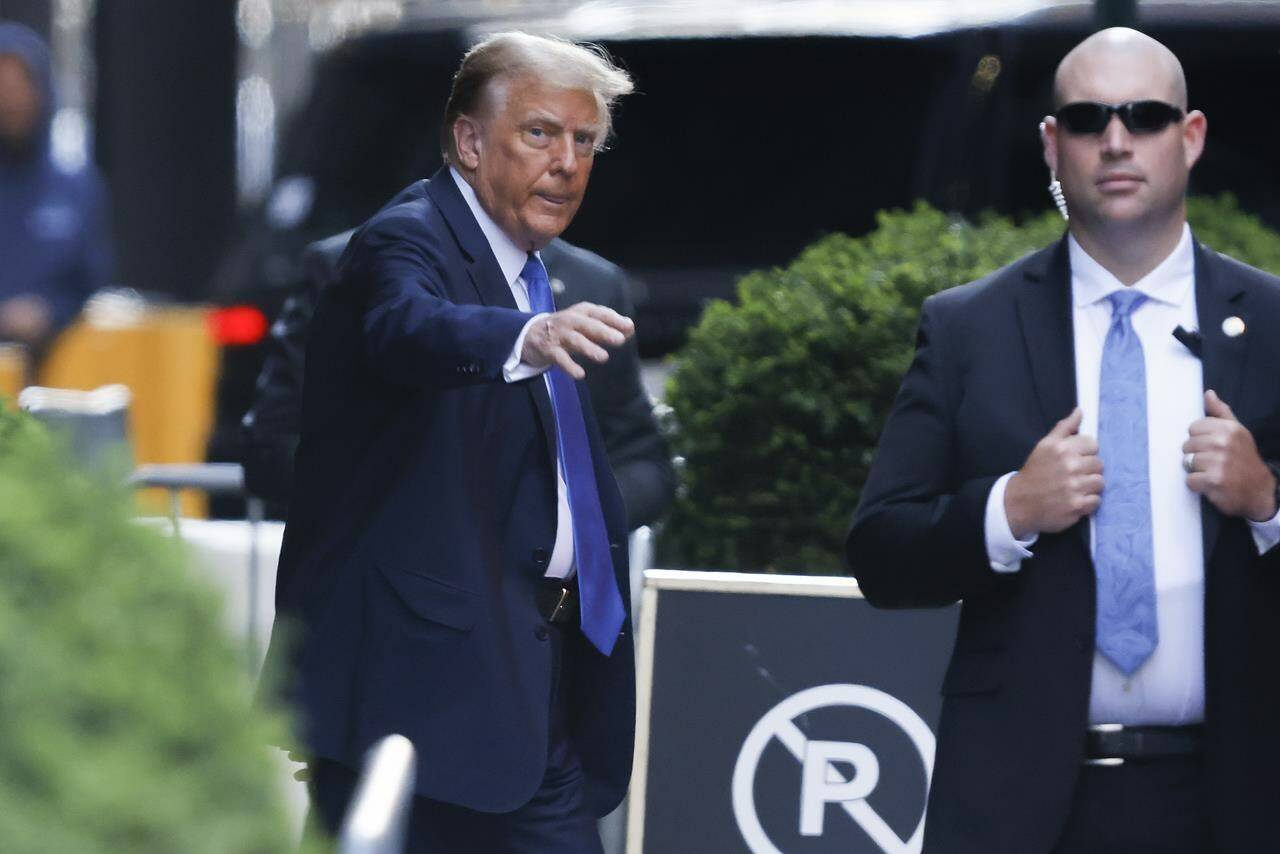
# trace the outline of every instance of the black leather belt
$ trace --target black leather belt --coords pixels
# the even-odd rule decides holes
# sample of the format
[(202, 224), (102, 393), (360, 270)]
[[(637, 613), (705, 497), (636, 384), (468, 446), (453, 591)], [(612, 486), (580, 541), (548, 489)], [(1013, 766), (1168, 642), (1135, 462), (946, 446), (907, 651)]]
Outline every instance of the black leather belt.
[(544, 619), (551, 623), (564, 623), (576, 620), (578, 613), (578, 595), (576, 579), (561, 579), (547, 578), (542, 581), (537, 593), (538, 608)]
[(1115, 724), (1090, 726), (1085, 739), (1085, 763), (1090, 765), (1111, 766), (1123, 764), (1127, 760), (1139, 760), (1194, 756), (1203, 752), (1204, 730), (1203, 725), (1173, 726), (1126, 726)]

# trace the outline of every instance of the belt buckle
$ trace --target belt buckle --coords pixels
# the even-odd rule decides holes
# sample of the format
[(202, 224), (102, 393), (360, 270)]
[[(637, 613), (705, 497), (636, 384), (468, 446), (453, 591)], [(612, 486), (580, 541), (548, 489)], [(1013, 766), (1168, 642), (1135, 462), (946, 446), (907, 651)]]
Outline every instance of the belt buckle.
[(547, 618), (547, 621), (552, 623), (556, 622), (562, 612), (569, 597), (569, 589), (566, 584), (559, 589), (559, 595), (556, 603)]
[[(1102, 767), (1117, 767), (1125, 764), (1125, 760), (1121, 757), (1100, 757), (1098, 758), (1086, 758), (1083, 763), (1087, 766)], [(1099, 724), (1088, 726), (1088, 731), (1104, 734), (1121, 732), (1126, 728), (1121, 724)]]

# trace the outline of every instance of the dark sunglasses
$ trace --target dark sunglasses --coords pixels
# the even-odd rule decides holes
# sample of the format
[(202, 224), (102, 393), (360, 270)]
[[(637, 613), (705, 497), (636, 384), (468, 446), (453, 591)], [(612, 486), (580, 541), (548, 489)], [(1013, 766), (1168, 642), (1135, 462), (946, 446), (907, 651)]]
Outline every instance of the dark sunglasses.
[(1104, 131), (1113, 115), (1118, 116), (1129, 133), (1138, 134), (1156, 133), (1163, 130), (1170, 124), (1182, 119), (1183, 111), (1177, 107), (1157, 100), (1142, 100), (1115, 105), (1093, 102), (1075, 102), (1062, 107), (1054, 114), (1059, 124), (1072, 134), (1097, 134)]

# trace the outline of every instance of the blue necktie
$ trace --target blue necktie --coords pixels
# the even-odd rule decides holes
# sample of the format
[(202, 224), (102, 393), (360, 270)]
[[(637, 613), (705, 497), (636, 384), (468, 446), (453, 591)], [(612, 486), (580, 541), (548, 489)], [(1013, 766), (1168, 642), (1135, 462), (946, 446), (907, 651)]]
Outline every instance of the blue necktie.
[(1148, 659), (1158, 642), (1148, 455), (1147, 399), (1143, 348), (1131, 324), (1131, 314), (1146, 298), (1145, 294), (1129, 289), (1108, 295), (1113, 314), (1102, 353), (1098, 432), (1099, 454), (1103, 463), (1104, 490), (1095, 517), (1095, 566), (1097, 577), (1097, 648), (1126, 675), (1131, 675)]
[[(573, 525), (574, 550), (578, 579), (581, 627), (585, 636), (605, 655), (610, 654), (624, 623), (625, 612), (615, 579), (607, 531), (603, 516), (580, 402), (574, 380), (558, 366), (553, 366), (546, 373), (555, 420), (559, 459), (565, 482)], [(556, 312), (546, 271), (539, 258), (531, 253), (520, 275), (527, 286), (532, 312)]]

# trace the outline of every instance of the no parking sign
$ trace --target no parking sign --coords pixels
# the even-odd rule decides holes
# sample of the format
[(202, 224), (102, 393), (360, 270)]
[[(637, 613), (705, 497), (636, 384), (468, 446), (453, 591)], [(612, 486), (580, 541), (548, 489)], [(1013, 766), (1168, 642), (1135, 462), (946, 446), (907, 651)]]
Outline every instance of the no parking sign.
[(639, 636), (640, 709), (628, 835), (628, 854), (691, 852), (910, 854), (920, 851), (940, 697), (938, 693), (954, 635), (957, 610), (884, 612), (870, 608), (851, 579), (655, 571), (647, 573)]

